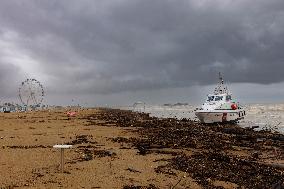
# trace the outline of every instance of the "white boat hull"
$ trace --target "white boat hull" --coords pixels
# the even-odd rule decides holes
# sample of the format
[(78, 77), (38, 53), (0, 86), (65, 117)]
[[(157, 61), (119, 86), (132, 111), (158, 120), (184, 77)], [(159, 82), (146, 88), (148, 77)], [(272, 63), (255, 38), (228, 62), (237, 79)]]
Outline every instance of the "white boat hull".
[(227, 122), (235, 122), (239, 120), (244, 119), (245, 113), (245, 111), (243, 110), (222, 111), (217, 111), (217, 110), (215, 111), (196, 111), (196, 113), (195, 114), (202, 123), (210, 123)]

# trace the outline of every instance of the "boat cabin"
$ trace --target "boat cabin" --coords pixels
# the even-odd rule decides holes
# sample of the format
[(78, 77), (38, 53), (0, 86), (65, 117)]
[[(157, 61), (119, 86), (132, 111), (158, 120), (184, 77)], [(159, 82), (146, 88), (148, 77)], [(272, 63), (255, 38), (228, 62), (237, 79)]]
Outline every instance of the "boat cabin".
[(226, 94), (224, 95), (208, 95), (207, 100), (205, 101), (209, 102), (213, 102), (216, 101), (214, 102), (223, 101), (227, 101), (227, 102), (232, 100), (232, 99), (231, 95)]

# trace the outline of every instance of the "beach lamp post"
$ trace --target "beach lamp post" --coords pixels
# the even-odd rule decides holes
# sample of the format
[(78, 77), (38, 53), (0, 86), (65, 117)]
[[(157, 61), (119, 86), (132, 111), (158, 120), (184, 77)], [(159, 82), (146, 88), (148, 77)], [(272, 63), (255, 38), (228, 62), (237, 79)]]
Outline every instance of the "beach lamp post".
[(61, 166), (61, 171), (63, 174), (64, 170), (64, 149), (67, 149), (72, 147), (72, 145), (54, 145), (53, 148), (55, 148), (60, 149), (61, 153), (61, 164), (60, 162)]

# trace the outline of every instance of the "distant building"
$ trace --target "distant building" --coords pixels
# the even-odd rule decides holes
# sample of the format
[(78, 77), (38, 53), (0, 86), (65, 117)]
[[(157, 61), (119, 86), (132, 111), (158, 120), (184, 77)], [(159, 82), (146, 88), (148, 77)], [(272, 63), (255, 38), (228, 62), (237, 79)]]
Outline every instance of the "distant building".
[(27, 107), (25, 106), (21, 106), (17, 104), (16, 105), (12, 103), (5, 103), (2, 105), (0, 105), (0, 112), (4, 112), (6, 113), (13, 112), (22, 111), (26, 111), (27, 109)]
[(9, 113), (10, 112), (15, 111), (15, 106), (13, 104), (9, 103), (4, 103), (1, 107), (1, 109), (0, 107), (1, 112)]

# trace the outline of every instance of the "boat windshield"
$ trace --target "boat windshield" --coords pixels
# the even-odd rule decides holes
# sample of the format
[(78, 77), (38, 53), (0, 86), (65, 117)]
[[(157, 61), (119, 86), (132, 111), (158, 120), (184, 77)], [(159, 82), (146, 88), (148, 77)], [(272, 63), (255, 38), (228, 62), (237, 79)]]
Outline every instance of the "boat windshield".
[(227, 95), (226, 97), (226, 101), (228, 101), (232, 100), (231, 95)]
[(219, 101), (223, 100), (223, 96), (216, 96), (215, 99), (215, 101)]
[(208, 101), (209, 102), (214, 101), (214, 96), (208, 96), (207, 102)]

